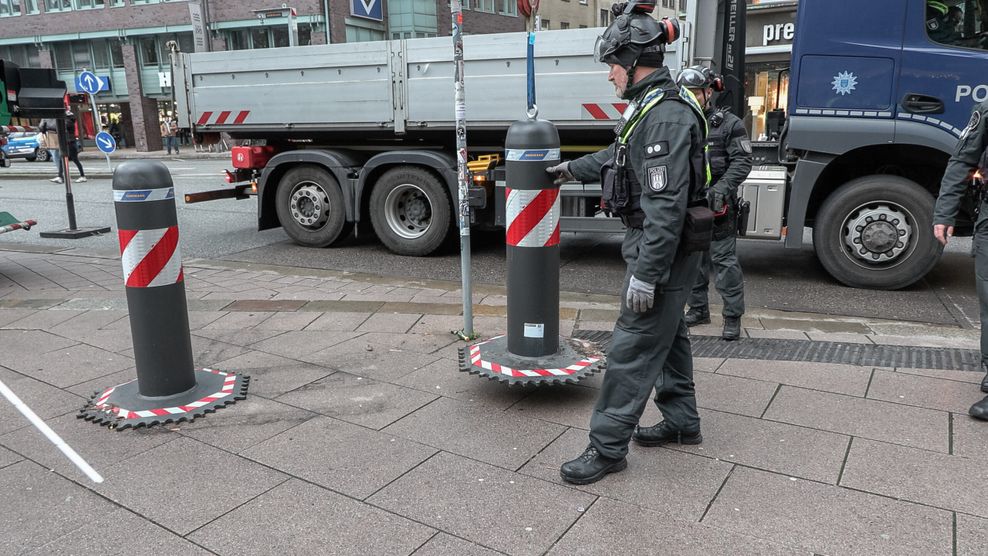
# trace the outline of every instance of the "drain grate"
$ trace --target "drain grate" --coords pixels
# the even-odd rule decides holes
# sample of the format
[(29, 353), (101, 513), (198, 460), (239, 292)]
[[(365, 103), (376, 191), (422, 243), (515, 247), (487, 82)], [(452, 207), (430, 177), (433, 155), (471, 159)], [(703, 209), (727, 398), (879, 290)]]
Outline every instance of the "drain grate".
[[(754, 338), (732, 342), (722, 341), (718, 336), (691, 336), (694, 355), (698, 357), (754, 359), (830, 363), (864, 366), (980, 371), (980, 351), (967, 349), (896, 346), (833, 342)], [(612, 331), (579, 330), (574, 333), (574, 337), (595, 342), (606, 348), (611, 339)]]

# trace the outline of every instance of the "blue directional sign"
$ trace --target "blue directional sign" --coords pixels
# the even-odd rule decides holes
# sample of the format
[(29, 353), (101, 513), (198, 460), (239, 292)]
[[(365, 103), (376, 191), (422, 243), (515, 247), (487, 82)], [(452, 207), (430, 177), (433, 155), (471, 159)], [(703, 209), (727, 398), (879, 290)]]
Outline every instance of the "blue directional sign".
[(351, 16), (379, 21), (383, 21), (383, 10), (382, 6), (385, 0), (350, 0), (351, 6)]
[(89, 71), (83, 71), (76, 79), (76, 90), (93, 95), (101, 91), (109, 90), (109, 80), (101, 77)]
[(116, 141), (109, 132), (102, 131), (97, 134), (95, 140), (98, 149), (104, 153), (109, 154), (115, 151), (116, 147)]

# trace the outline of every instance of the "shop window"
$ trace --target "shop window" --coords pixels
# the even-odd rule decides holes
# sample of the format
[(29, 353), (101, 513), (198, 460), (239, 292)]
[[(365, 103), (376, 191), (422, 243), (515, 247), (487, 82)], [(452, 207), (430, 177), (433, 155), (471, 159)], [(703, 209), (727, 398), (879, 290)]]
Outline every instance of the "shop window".
[(949, 5), (945, 2), (937, 0), (929, 0), (926, 4), (926, 30), (930, 39), (938, 43), (953, 46), (988, 50), (988, 37), (984, 35), (988, 28), (988, 0), (965, 0), (954, 5)]
[(112, 67), (124, 67), (123, 55), (122, 52), (122, 47), (120, 41), (114, 40), (108, 41), (110, 49)]
[(227, 31), (227, 48), (230, 50), (245, 50), (250, 48), (249, 43), (249, 36), (247, 30), (242, 29), (238, 30)]
[(20, 0), (0, 0), (0, 17), (18, 16), (21, 15), (21, 11)]
[(268, 48), (270, 45), (267, 29), (265, 28), (254, 28), (250, 30), (251, 42), (251, 47), (256, 49), (263, 48)]
[(72, 66), (75, 68), (81, 68), (92, 67), (92, 59), (90, 54), (89, 43), (86, 41), (74, 41), (71, 43), (72, 61)]
[(98, 39), (91, 42), (93, 57), (92, 55), (93, 66), (96, 68), (111, 68), (109, 45), (105, 39)]
[(72, 63), (72, 56), (69, 42), (58, 42), (60, 43), (55, 43), (53, 49), (54, 63), (57, 70), (69, 70), (74, 69)]

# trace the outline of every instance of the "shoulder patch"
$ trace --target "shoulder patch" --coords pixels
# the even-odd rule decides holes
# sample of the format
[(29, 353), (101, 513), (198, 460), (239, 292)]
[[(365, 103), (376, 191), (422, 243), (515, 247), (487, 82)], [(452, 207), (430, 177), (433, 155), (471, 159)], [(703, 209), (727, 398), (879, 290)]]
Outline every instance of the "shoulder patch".
[(970, 132), (977, 128), (981, 123), (982, 115), (980, 111), (976, 109), (972, 114), (971, 118), (969, 122), (962, 132), (960, 138), (965, 140), (970, 133)]
[(750, 139), (746, 138), (740, 139), (740, 147), (743, 152), (747, 154), (752, 154), (752, 147)]
[(650, 158), (662, 156), (666, 156), (669, 152), (669, 146), (667, 141), (661, 141), (647, 145), (645, 148), (645, 158)]
[(660, 166), (649, 167), (647, 171), (648, 173), (648, 184), (650, 189), (655, 192), (661, 192), (666, 188), (667, 182), (667, 167), (664, 165)]

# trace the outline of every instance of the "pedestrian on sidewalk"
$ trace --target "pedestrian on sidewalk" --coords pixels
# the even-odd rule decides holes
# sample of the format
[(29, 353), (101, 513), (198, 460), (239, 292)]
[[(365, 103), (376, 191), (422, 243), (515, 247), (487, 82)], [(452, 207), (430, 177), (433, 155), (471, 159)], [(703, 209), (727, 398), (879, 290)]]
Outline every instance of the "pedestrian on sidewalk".
[(161, 122), (160, 127), (161, 135), (168, 154), (171, 155), (173, 148), (177, 156), (179, 153), (179, 146), (177, 140), (177, 136), (178, 128), (177, 124), (170, 116), (166, 116)]
[(723, 90), (722, 79), (703, 66), (693, 66), (680, 72), (677, 83), (690, 89), (704, 107), (709, 129), (707, 140), (708, 158), (711, 169), (711, 184), (708, 194), (710, 207), (716, 215), (711, 249), (703, 254), (697, 280), (689, 297), (685, 322), (689, 327), (710, 322), (708, 292), (710, 279), (713, 272), (714, 283), (723, 300), (723, 322), (722, 339), (730, 341), (739, 339), (741, 332), (741, 318), (745, 311), (744, 298), (744, 281), (741, 267), (736, 254), (739, 188), (752, 169), (752, 147), (742, 120), (727, 109), (714, 107), (712, 102), (714, 90)]
[[(548, 168), (558, 181), (602, 181), (611, 194), (604, 194), (611, 211), (620, 215), (627, 228), (621, 251), (628, 266), (622, 289), (621, 308), (607, 355), (607, 370), (590, 423), (589, 445), (582, 454), (559, 468), (562, 479), (573, 484), (588, 484), (627, 467), (628, 444), (632, 439), (644, 446), (659, 446), (667, 443), (696, 444), (702, 441), (693, 380), (693, 362), (688, 330), (683, 319), (687, 295), (695, 280), (701, 253), (680, 249), (690, 203), (702, 202), (707, 182), (704, 154), (706, 127), (702, 108), (688, 90), (677, 86), (664, 62), (665, 44), (677, 39), (678, 31), (672, 21), (655, 19), (631, 2), (613, 5), (614, 20), (598, 40), (597, 60), (610, 65), (609, 78), (619, 97), (631, 103), (629, 113), (619, 124), (616, 141), (608, 149)], [(655, 426), (635, 429), (654, 387), (656, 391), (655, 402), (665, 419)]]
[(52, 160), (56, 168), (56, 177), (49, 180), (53, 182), (60, 183), (61, 168), (63, 163), (60, 156), (58, 137), (58, 127), (57, 120), (53, 119), (43, 119), (39, 127), (45, 147), (49, 154), (49, 159)]
[[(77, 122), (75, 114), (69, 112), (63, 123), (62, 131), (65, 135), (68, 158), (70, 162), (74, 162), (81, 176), (74, 181), (81, 183), (87, 181), (84, 169), (82, 164), (78, 157), (80, 150), (80, 142), (76, 134), (76, 124)], [(63, 183), (64, 179), (65, 165), (59, 159), (59, 175), (56, 183)]]
[[(943, 177), (933, 216), (933, 232), (936, 238), (943, 246), (947, 245), (954, 232), (954, 225), (963, 199), (970, 190), (974, 193), (974, 208), (977, 215), (972, 242), (972, 251), (975, 258), (976, 289), (980, 307), (981, 335), (981, 368), (987, 372), (980, 385), (981, 392), (988, 393), (988, 197), (985, 193), (984, 176), (988, 176), (988, 99), (975, 106), (969, 123), (963, 131)], [(969, 408), (969, 414), (976, 419), (988, 421), (988, 396)]]

